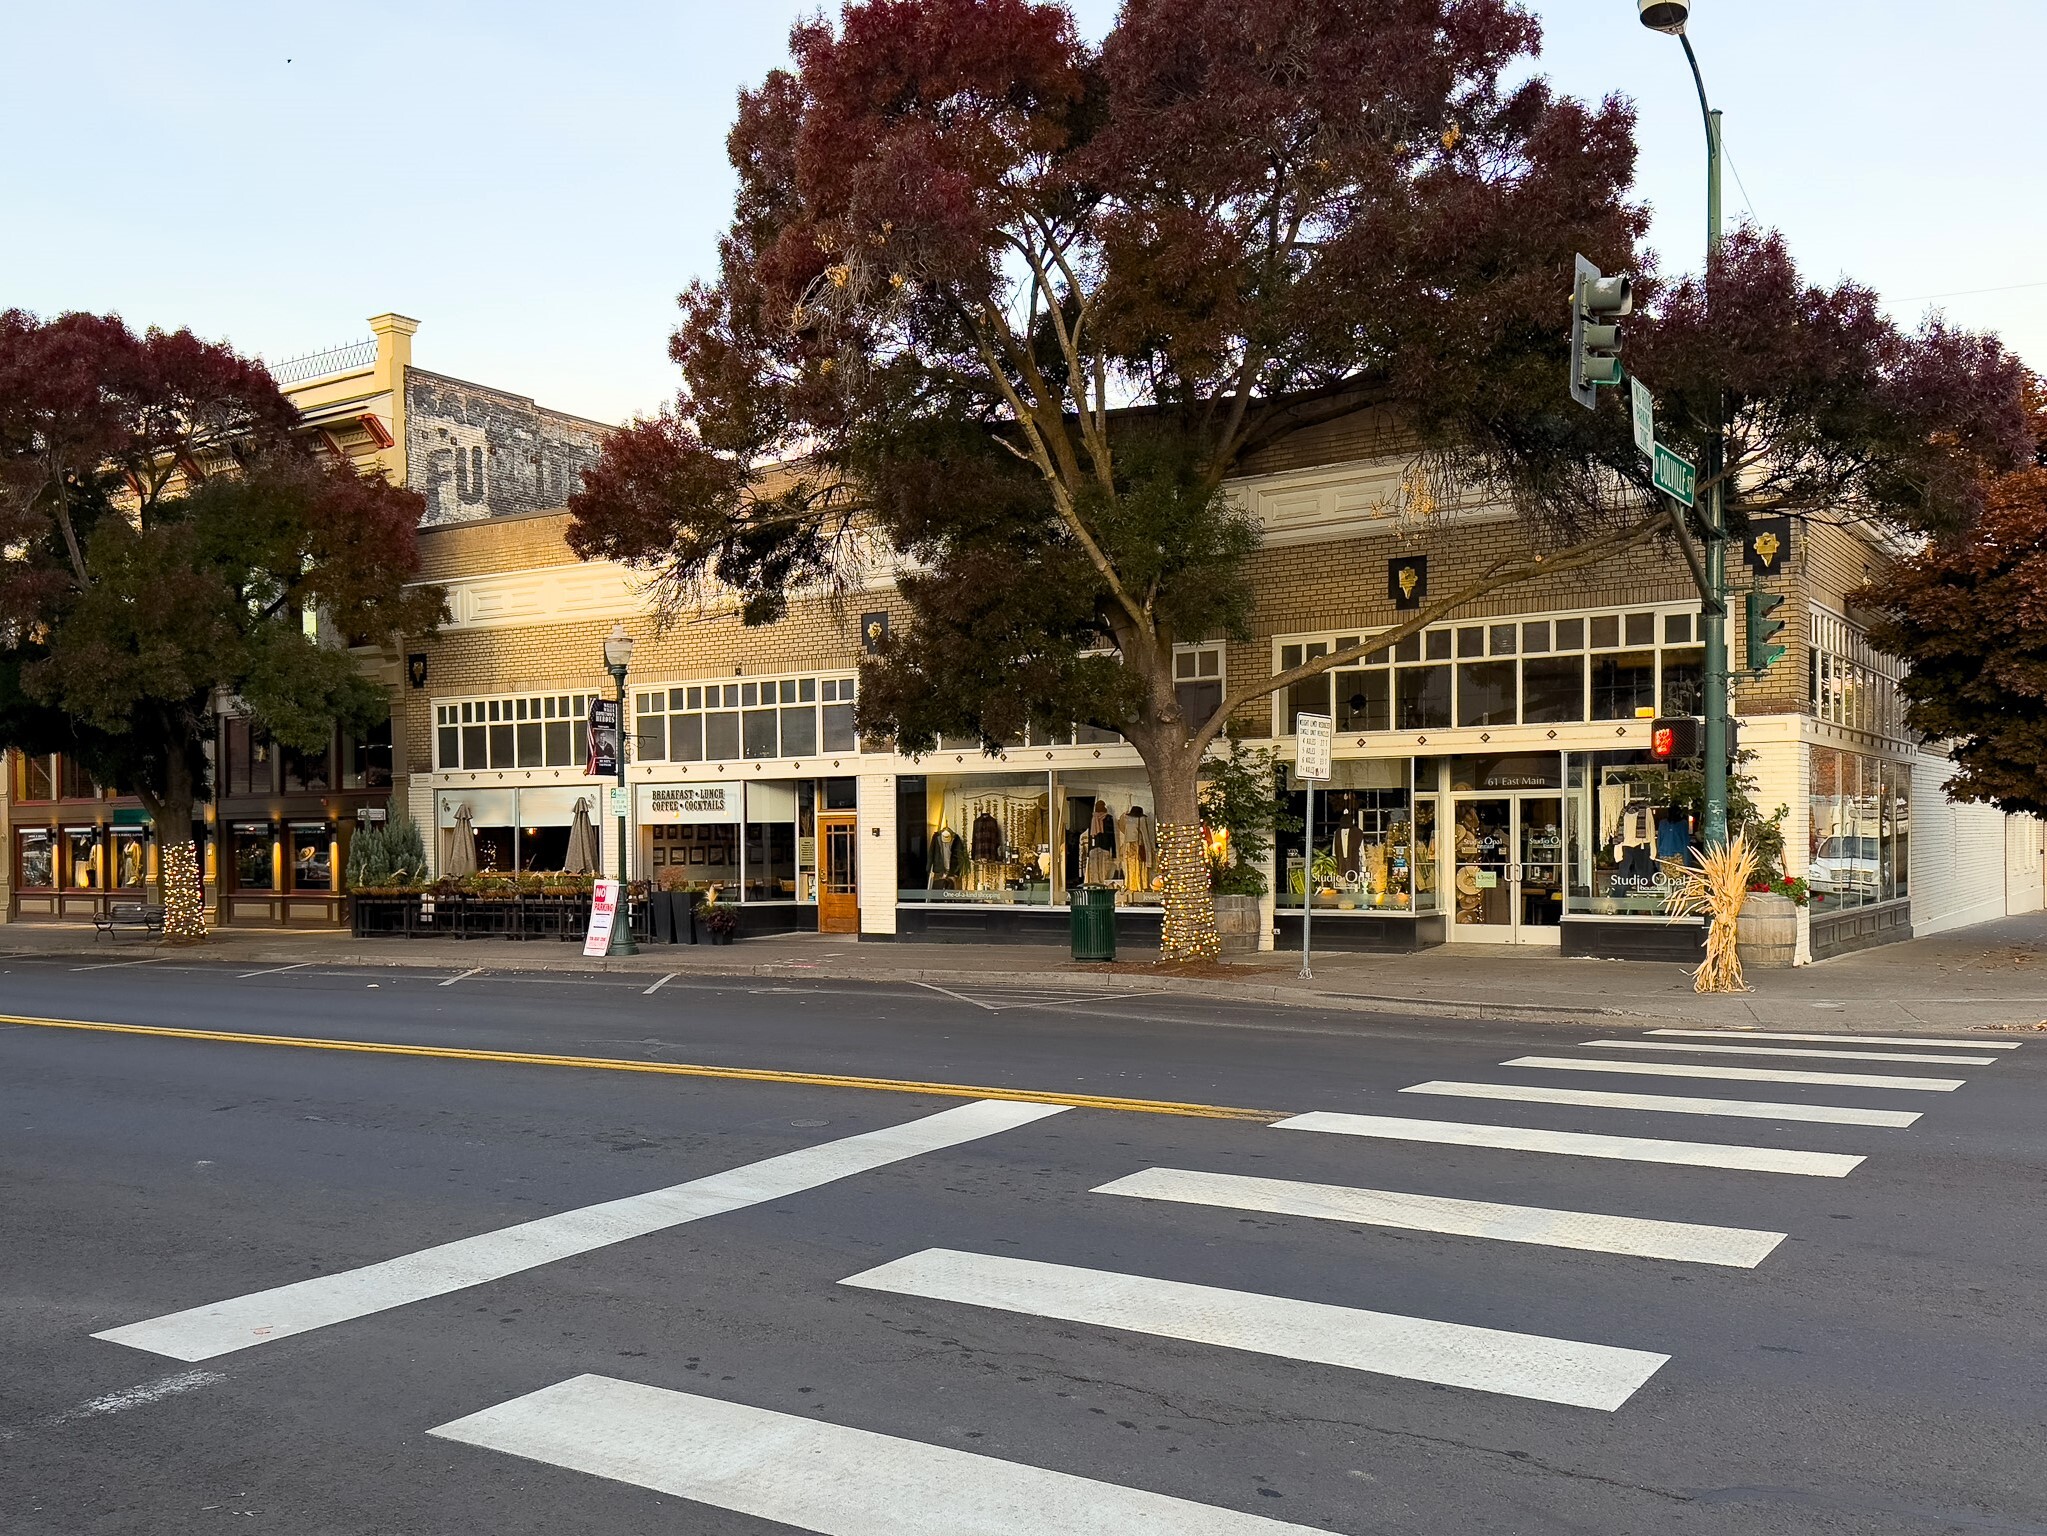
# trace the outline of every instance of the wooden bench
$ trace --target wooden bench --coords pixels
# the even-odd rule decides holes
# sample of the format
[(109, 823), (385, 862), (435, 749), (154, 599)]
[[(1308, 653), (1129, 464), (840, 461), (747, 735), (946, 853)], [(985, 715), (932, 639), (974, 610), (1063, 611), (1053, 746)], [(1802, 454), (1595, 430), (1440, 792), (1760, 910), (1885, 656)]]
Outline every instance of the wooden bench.
[(112, 937), (124, 929), (134, 930), (153, 936), (162, 936), (165, 922), (165, 909), (160, 906), (136, 902), (115, 902), (104, 912), (95, 914), (93, 920), (97, 938), (100, 934)]

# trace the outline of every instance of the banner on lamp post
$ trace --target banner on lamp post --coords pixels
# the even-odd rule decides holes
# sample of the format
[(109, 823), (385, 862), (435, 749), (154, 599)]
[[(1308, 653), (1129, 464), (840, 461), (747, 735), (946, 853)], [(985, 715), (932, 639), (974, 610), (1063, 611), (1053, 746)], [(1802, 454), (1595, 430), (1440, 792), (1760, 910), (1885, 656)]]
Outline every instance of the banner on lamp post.
[(590, 704), (587, 727), (588, 744), (586, 759), (586, 776), (611, 776), (617, 773), (619, 742), (619, 716), (618, 701), (593, 695)]

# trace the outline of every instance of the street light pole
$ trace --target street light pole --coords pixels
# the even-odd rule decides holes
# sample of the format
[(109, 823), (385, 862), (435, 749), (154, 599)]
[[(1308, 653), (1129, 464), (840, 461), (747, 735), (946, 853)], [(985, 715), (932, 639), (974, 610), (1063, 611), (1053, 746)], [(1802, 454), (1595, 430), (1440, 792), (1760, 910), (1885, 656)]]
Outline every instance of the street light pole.
[(619, 812), (617, 823), (619, 902), (609, 952), (615, 955), (635, 955), (638, 950), (633, 938), (628, 859), (626, 716), (626, 680), (634, 643), (620, 621), (603, 645), (606, 668), (614, 680), (616, 693), (615, 740), (614, 752)]
[[(1702, 595), (1703, 687), (1703, 807), (1701, 842), (1708, 849), (1725, 845), (1728, 839), (1729, 719), (1729, 677), (1727, 635), (1727, 528), (1722, 477), (1724, 466), (1724, 401), (1716, 391), (1701, 464), (1702, 492), (1699, 501), (1706, 592)], [(1706, 283), (1709, 323), (1712, 310), (1712, 285), (1720, 264), (1722, 240), (1722, 115), (1710, 106), (1697, 59), (1685, 30), (1691, 0), (1638, 0), (1640, 20), (1650, 29), (1678, 36), (1693, 76), (1704, 123), (1707, 145), (1707, 250)]]

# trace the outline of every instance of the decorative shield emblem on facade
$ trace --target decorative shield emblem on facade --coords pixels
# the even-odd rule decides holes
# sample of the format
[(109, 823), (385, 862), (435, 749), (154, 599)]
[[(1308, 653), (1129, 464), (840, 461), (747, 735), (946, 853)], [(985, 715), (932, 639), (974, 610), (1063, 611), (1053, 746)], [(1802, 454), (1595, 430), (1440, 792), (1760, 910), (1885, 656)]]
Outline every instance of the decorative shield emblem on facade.
[(1781, 572), (1789, 555), (1792, 540), (1790, 516), (1781, 516), (1751, 519), (1742, 543), (1744, 562), (1748, 568), (1763, 576), (1772, 576)]
[(1428, 580), (1428, 560), (1425, 555), (1388, 560), (1388, 596), (1397, 609), (1410, 610), (1418, 608), (1426, 597)]
[(861, 617), (861, 632), (863, 648), (867, 654), (877, 654), (889, 636), (889, 614), (885, 611), (864, 613)]
[(407, 677), (411, 687), (415, 689), (424, 689), (428, 674), (428, 653), (410, 653), (407, 657), (406, 667)]

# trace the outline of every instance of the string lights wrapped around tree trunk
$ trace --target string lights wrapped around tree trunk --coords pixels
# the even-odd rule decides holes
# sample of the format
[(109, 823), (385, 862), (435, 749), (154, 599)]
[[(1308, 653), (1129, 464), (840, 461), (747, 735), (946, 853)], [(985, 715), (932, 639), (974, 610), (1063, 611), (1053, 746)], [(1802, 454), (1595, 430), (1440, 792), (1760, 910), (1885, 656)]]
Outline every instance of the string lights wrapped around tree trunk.
[(1200, 824), (1160, 822), (1157, 827), (1157, 843), (1164, 873), (1164, 904), (1161, 960), (1167, 963), (1214, 960), (1221, 954), (1221, 942), (1215, 922), (1210, 876)]
[(203, 941), (206, 936), (204, 897), (195, 848), (189, 841), (167, 846), (162, 852), (165, 917), (163, 935), (165, 942), (192, 943)]

